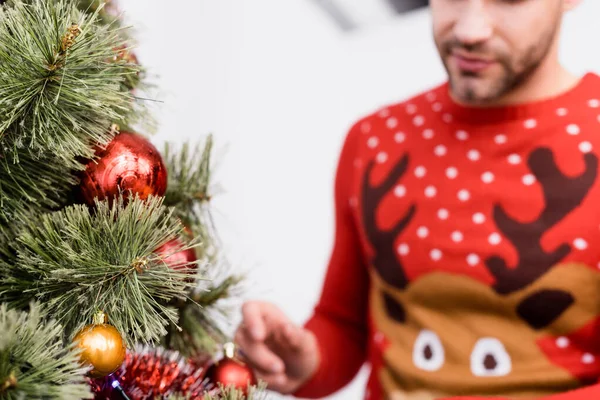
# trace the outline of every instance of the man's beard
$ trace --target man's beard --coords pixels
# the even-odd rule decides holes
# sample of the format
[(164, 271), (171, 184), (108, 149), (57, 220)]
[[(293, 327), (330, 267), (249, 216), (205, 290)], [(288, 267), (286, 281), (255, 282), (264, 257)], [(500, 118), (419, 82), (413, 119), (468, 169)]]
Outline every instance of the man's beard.
[(527, 48), (521, 57), (515, 61), (509, 54), (495, 54), (495, 59), (502, 71), (502, 75), (494, 80), (484, 93), (469, 85), (462, 90), (458, 81), (463, 78), (476, 78), (480, 75), (475, 72), (461, 71), (459, 76), (453, 76), (447, 64), (447, 57), (456, 49), (461, 49), (466, 52), (480, 54), (491, 54), (485, 48), (484, 44), (466, 45), (455, 40), (442, 43), (441, 52), (444, 56), (443, 63), (449, 78), (450, 89), (456, 98), (468, 104), (479, 104), (484, 105), (500, 98), (524, 83), (533, 75), (550, 51), (559, 25), (555, 24), (552, 29), (548, 32), (536, 43)]

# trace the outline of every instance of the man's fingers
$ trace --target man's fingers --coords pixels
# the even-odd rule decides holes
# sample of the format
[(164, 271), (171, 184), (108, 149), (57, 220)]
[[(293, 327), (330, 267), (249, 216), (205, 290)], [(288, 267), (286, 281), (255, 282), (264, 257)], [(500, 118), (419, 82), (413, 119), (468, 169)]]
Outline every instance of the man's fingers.
[(244, 304), (242, 308), (243, 322), (243, 326), (248, 332), (254, 341), (263, 341), (266, 337), (267, 333), (267, 329), (260, 303), (256, 302), (249, 302)]
[(236, 343), (240, 351), (247, 362), (256, 368), (267, 373), (280, 373), (285, 370), (285, 366), (282, 360), (263, 343), (254, 341), (242, 332), (244, 330), (239, 330), (235, 338)]
[(304, 333), (303, 329), (296, 326), (292, 324), (286, 324), (283, 329), (283, 335), (287, 343), (292, 350), (299, 350), (302, 346), (302, 339), (304, 338), (303, 333)]
[(287, 353), (295, 353), (304, 349), (309, 338), (308, 331), (302, 327), (296, 325), (292, 323), (287, 323), (280, 327), (278, 334), (275, 338), (275, 346), (283, 351)]
[(255, 371), (255, 375), (258, 381), (262, 381), (262, 382), (266, 383), (268, 390), (277, 391), (282, 391), (287, 383), (288, 379), (284, 373), (266, 373), (259, 371)]

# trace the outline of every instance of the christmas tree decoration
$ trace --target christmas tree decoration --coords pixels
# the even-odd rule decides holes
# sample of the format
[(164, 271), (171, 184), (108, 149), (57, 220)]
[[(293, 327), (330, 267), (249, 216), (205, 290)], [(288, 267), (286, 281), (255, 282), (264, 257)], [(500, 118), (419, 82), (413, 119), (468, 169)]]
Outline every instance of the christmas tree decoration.
[(94, 368), (88, 374), (93, 377), (102, 377), (113, 373), (119, 368), (125, 359), (126, 353), (126, 349), (121, 335), (115, 327), (107, 323), (107, 315), (101, 311), (95, 314), (93, 324), (87, 325), (78, 332), (73, 341), (82, 352), (80, 357), (82, 362), (87, 365), (91, 365)]
[(206, 373), (206, 378), (216, 387), (228, 387), (235, 388), (247, 395), (249, 387), (257, 385), (257, 380), (253, 370), (246, 364), (235, 358), (235, 345), (232, 343), (226, 343), (224, 347), (224, 358), (210, 365)]
[(173, 270), (180, 271), (192, 274), (196, 271), (196, 266), (197, 258), (193, 247), (186, 247), (184, 243), (179, 238), (175, 238), (165, 243), (156, 250), (156, 253), (163, 257), (163, 261)]
[(125, 360), (119, 369), (112, 375), (98, 379), (90, 379), (91, 389), (96, 394), (96, 399), (123, 400), (122, 390), (130, 400), (153, 400), (157, 398), (168, 398), (174, 395), (186, 396), (185, 399), (204, 399), (203, 395), (209, 389), (203, 377), (204, 372), (203, 368), (196, 368), (177, 352), (167, 350), (160, 347), (136, 346), (135, 350), (127, 353)]
[[(108, 400), (258, 400), (266, 386), (247, 387), (255, 381), (249, 369), (231, 357), (212, 368), (211, 381), (205, 377), (206, 368), (227, 339), (230, 320), (221, 301), (233, 298), (239, 279), (217, 259), (217, 234), (208, 209), (213, 195), (210, 168), (212, 137), (193, 149), (186, 144), (179, 150), (160, 154), (150, 141), (129, 127), (139, 126), (145, 132), (152, 132), (156, 125), (147, 105), (162, 103), (133, 49), (135, 41), (114, 0), (0, 0), (0, 228), (0, 400), (26, 399), (31, 400), (99, 399)], [(194, 235), (182, 232), (182, 225), (190, 228)]]
[(151, 142), (140, 135), (130, 132), (122, 132), (117, 134), (111, 143), (105, 148), (98, 148), (95, 159), (89, 161), (81, 179), (80, 188), (81, 197), (90, 206), (94, 205), (96, 197), (99, 201), (106, 199), (111, 201), (121, 192), (127, 195), (130, 191), (144, 200), (151, 196), (164, 196), (167, 186), (167, 171), (160, 154)]

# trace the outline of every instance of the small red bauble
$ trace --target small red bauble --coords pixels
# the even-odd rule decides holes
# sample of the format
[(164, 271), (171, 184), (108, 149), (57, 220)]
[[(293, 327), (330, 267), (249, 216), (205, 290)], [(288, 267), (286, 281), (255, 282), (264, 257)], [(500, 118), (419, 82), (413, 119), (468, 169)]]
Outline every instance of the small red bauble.
[(189, 264), (197, 261), (197, 257), (193, 248), (183, 249), (185, 246), (177, 237), (167, 242), (157, 249), (156, 253), (164, 257), (164, 261), (170, 268), (179, 272), (184, 271), (194, 271), (195, 264)]
[(101, 201), (107, 198), (111, 201), (119, 194), (120, 189), (126, 197), (131, 192), (138, 195), (140, 199), (147, 199), (150, 195), (161, 196), (165, 194), (167, 186), (167, 170), (160, 154), (154, 145), (142, 136), (129, 132), (123, 132), (116, 135), (112, 142), (105, 149), (99, 148), (96, 152), (97, 159), (89, 161), (83, 174), (80, 185), (80, 192), (83, 199), (88, 205), (93, 206), (96, 197)]
[(257, 385), (257, 379), (251, 367), (240, 361), (234, 358), (234, 345), (230, 343), (225, 346), (225, 357), (221, 360), (213, 364), (207, 369), (205, 377), (217, 388), (221, 385), (226, 388), (232, 387), (243, 392), (246, 397), (248, 394), (248, 387)]

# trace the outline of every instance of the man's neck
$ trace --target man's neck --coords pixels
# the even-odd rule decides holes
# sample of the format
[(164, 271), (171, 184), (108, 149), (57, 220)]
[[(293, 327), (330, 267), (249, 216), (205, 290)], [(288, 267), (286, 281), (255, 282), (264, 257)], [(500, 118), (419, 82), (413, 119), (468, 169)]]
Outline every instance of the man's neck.
[(580, 78), (568, 71), (560, 65), (556, 65), (550, 71), (546, 70), (532, 75), (529, 79), (502, 98), (500, 100), (499, 105), (517, 104), (527, 103), (555, 97), (573, 88), (578, 83)]
[(521, 104), (528, 103), (555, 97), (575, 87), (579, 82), (580, 78), (567, 70), (559, 64), (554, 64), (541, 67), (525, 81), (508, 93), (491, 103), (487, 103), (483, 106), (476, 104), (464, 104), (468, 106), (481, 107), (494, 107)]

